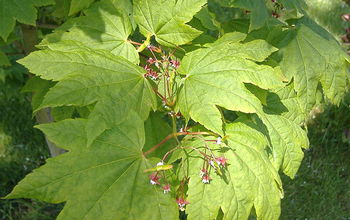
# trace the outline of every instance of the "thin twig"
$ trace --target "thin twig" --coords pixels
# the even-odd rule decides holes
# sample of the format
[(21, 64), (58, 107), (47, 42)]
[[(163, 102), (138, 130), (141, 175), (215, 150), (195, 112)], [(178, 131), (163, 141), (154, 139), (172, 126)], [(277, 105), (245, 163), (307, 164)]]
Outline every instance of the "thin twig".
[(143, 44), (141, 43), (130, 40), (128, 40), (128, 42), (135, 45), (139, 45), (139, 46)]
[(153, 91), (165, 102), (167, 102), (166, 98), (160, 94), (156, 88), (153, 88)]
[(173, 133), (169, 135), (159, 143), (158, 144), (154, 146), (150, 149), (148, 151), (144, 152), (144, 155), (145, 157), (156, 150), (170, 139), (174, 137), (186, 135), (210, 135), (210, 133), (208, 132), (176, 132), (178, 133)]

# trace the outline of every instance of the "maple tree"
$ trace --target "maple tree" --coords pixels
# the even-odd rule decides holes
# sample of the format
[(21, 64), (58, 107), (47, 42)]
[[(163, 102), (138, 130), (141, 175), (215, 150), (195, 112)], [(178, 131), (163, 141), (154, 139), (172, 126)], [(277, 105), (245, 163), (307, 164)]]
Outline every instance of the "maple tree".
[[(18, 61), (34, 75), (26, 84), (24, 91), (35, 92), (32, 101), (34, 113), (42, 109), (51, 108), (55, 122), (36, 126), (54, 143), (68, 152), (48, 160), (46, 164), (24, 178), (6, 198), (33, 198), (53, 203), (66, 203), (57, 219), (179, 219), (179, 211), (187, 213), (187, 219), (248, 219), (253, 210), (258, 219), (278, 219), (280, 215), (280, 201), (284, 194), (279, 171), (293, 178), (303, 158), (303, 150), (309, 147), (305, 121), (313, 107), (320, 102), (340, 103), (347, 89), (350, 59), (336, 39), (307, 15), (305, 2), (301, 0), (244, 0), (123, 0), (79, 1), (57, 1), (53, 16), (64, 18), (65, 23), (43, 38), (37, 46), (38, 50)], [(36, 7), (53, 4), (52, 0), (26, 1), (0, 0), (0, 7), (10, 9), (0, 11), (0, 36), (5, 43), (17, 22), (35, 25)], [(8, 63), (5, 54), (0, 53), (0, 66)]]

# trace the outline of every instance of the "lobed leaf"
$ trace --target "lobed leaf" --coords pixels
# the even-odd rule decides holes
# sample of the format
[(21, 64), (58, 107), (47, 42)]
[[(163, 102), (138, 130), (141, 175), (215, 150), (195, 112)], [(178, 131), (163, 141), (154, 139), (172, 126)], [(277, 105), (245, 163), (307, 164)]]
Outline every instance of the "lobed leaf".
[(264, 41), (258, 40), (247, 43), (247, 44), (224, 42), (220, 44), (215, 44), (211, 47), (194, 51), (186, 55), (183, 60), (179, 72), (186, 76), (184, 80), (183, 87), (179, 95), (179, 100), (177, 108), (188, 118), (190, 117), (194, 120), (202, 124), (212, 131), (222, 134), (222, 129), (221, 114), (215, 105), (220, 106), (233, 111), (239, 111), (247, 113), (256, 113), (261, 107), (260, 101), (245, 87), (244, 83), (250, 83), (264, 89), (274, 88), (283, 86), (281, 78), (271, 67), (257, 64), (251, 60), (262, 61), (276, 49), (264, 42)]
[(12, 192), (5, 198), (35, 198), (54, 203), (66, 202), (64, 209), (56, 219), (135, 219), (141, 216), (151, 219), (177, 219), (178, 215), (176, 202), (158, 188), (150, 184), (148, 176), (142, 171), (152, 166), (151, 162), (142, 156), (142, 151), (144, 139), (143, 121), (132, 113), (126, 122), (104, 132), (88, 147), (82, 143), (87, 141), (81, 135), (84, 129), (70, 129), (70, 138), (78, 137), (82, 141), (75, 141), (71, 144), (63, 138), (62, 134), (56, 131), (69, 125), (84, 126), (85, 120), (77, 119), (64, 121), (41, 127), (51, 138), (61, 145), (66, 145), (70, 152), (48, 160), (47, 164), (36, 170), (19, 183)]
[(325, 97), (335, 104), (339, 104), (339, 103), (345, 92), (346, 88), (347, 62), (345, 57), (347, 56), (337, 42), (329, 36), (325, 36), (318, 30), (316, 30), (316, 25), (313, 29), (308, 26), (300, 23), (295, 31), (295, 38), (283, 49), (284, 53), (281, 67), (284, 74), (291, 79), (292, 77), (294, 81), (294, 87), (298, 95), (302, 101), (304, 111), (307, 115), (316, 102), (316, 94), (319, 83), (321, 84)]
[(139, 27), (141, 33), (145, 36), (151, 35), (155, 36), (157, 42), (163, 45), (172, 47), (188, 43), (201, 34), (201, 32), (184, 23), (189, 22), (192, 18), (201, 8), (206, 2), (206, 0), (166, 0), (168, 1), (160, 0), (134, 0), (134, 14), (135, 20)]
[(135, 48), (128, 40), (129, 35), (131, 34), (133, 30), (131, 21), (127, 12), (127, 6), (113, 3), (114, 1), (110, 0), (106, 0), (95, 4), (87, 10), (85, 12), (86, 16), (70, 19), (61, 27), (55, 30), (55, 33), (47, 35), (40, 45), (43, 48), (50, 47), (50, 44), (68, 40), (71, 41), (76, 41), (82, 43), (84, 46), (95, 49), (101, 49), (109, 51), (113, 54), (121, 56), (136, 64), (139, 62), (139, 56)]
[[(218, 154), (228, 159), (228, 163), (227, 168), (222, 169), (223, 175), (219, 176), (211, 169), (210, 174), (212, 181), (208, 184), (203, 184), (198, 174), (202, 167), (203, 161), (199, 159), (195, 151), (188, 153), (188, 157), (184, 156), (185, 163), (189, 163), (190, 171), (190, 180), (188, 192), (188, 199), (190, 203), (187, 209), (188, 219), (215, 219), (220, 208), (224, 214), (223, 219), (248, 219), (252, 209), (254, 207), (258, 219), (278, 219), (280, 214), (280, 199), (283, 195), (281, 188), (281, 181), (278, 175), (277, 171), (269, 160), (265, 149), (268, 143), (266, 137), (261, 133), (255, 129), (251, 122), (240, 119), (226, 127), (228, 145), (218, 147), (212, 144), (210, 148), (215, 149)], [(200, 145), (200, 143), (192, 143), (196, 145)], [(190, 144), (190, 142), (185, 143)]]

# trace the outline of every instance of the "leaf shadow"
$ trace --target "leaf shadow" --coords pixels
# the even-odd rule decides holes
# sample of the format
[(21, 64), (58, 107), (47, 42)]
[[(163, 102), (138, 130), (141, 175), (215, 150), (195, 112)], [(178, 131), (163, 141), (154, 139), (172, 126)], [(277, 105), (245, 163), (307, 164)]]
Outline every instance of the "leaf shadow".
[(104, 1), (102, 2), (97, 2), (93, 4), (87, 9), (83, 12), (85, 16), (76, 17), (68, 19), (65, 23), (55, 30), (52, 34), (48, 35), (46, 39), (51, 43), (56, 43), (62, 40), (73, 40), (80, 41), (79, 36), (75, 35), (70, 37), (66, 37), (69, 39), (65, 39), (65, 35), (71, 32), (75, 29), (82, 32), (82, 34), (95, 41), (103, 43), (103, 35), (111, 31), (119, 31), (115, 25), (116, 19), (115, 15), (121, 17), (125, 19), (131, 19), (132, 14), (125, 10), (117, 9), (117, 7), (113, 1)]

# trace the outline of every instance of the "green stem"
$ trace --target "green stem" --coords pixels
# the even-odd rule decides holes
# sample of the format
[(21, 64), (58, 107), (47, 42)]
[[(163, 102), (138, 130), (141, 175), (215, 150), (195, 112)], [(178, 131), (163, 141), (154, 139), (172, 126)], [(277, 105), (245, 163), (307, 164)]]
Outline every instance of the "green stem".
[(150, 43), (151, 37), (153, 35), (149, 34), (148, 34), (146, 39), (142, 45), (140, 45), (140, 46), (137, 50), (138, 53), (142, 52)]
[(176, 136), (177, 131), (176, 120), (176, 116), (173, 114), (171, 115), (172, 119), (172, 124), (173, 134), (178, 144), (180, 145), (180, 141), (178, 139), (177, 134)]

